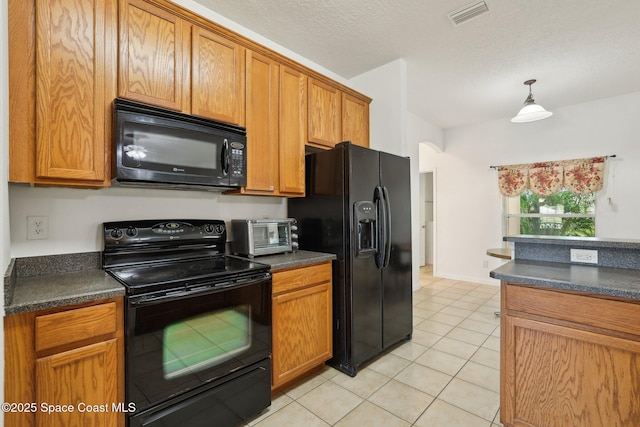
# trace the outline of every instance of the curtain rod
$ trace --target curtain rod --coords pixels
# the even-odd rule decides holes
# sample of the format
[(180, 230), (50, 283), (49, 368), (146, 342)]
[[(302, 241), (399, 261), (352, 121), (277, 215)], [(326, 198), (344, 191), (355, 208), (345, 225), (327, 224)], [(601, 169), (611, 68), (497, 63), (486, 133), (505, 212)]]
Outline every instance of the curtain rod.
[[(613, 155), (597, 156), (593, 156), (596, 157), (604, 157), (605, 160), (609, 158), (613, 158), (617, 157), (616, 154), (611, 154)], [(489, 166), (490, 169), (496, 169), (500, 167), (501, 166), (492, 165), (494, 166)], [(538, 162), (541, 163), (545, 163), (543, 162)]]

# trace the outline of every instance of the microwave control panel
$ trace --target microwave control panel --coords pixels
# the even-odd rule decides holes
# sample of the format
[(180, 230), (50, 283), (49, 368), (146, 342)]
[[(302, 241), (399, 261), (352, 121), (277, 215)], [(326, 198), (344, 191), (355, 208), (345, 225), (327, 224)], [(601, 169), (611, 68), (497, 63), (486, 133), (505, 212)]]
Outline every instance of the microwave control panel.
[(229, 152), (229, 172), (230, 178), (232, 183), (237, 181), (241, 181), (245, 184), (240, 185), (246, 185), (245, 179), (246, 179), (245, 175), (246, 165), (245, 153), (246, 145), (240, 142), (235, 141), (230, 143)]

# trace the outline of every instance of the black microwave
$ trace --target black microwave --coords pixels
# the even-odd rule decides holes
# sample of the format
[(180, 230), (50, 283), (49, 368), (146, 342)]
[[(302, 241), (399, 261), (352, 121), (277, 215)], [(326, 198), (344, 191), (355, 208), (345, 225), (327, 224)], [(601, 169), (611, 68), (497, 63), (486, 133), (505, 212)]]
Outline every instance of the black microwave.
[(114, 130), (113, 181), (115, 185), (150, 186), (181, 189), (221, 190), (246, 186), (246, 132), (245, 128), (118, 98), (114, 102)]

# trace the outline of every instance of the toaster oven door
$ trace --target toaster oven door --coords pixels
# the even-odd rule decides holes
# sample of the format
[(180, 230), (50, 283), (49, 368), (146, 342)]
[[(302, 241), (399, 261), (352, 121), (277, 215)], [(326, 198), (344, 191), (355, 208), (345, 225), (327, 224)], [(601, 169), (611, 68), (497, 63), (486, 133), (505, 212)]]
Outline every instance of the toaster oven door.
[(292, 251), (290, 222), (256, 222), (251, 224), (252, 228), (254, 255), (263, 255), (277, 253), (288, 252)]

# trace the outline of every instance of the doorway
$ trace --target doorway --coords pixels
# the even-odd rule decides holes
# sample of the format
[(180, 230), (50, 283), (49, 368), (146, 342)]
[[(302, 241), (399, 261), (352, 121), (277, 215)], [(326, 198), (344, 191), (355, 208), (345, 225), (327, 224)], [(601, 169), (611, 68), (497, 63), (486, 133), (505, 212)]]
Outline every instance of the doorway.
[(436, 251), (437, 245), (437, 231), (436, 223), (437, 219), (436, 208), (437, 199), (436, 184), (437, 180), (436, 159), (440, 150), (432, 144), (428, 142), (419, 143), (419, 170), (420, 176), (419, 181), (420, 191), (420, 264), (421, 270), (426, 268), (436, 273), (437, 257)]

